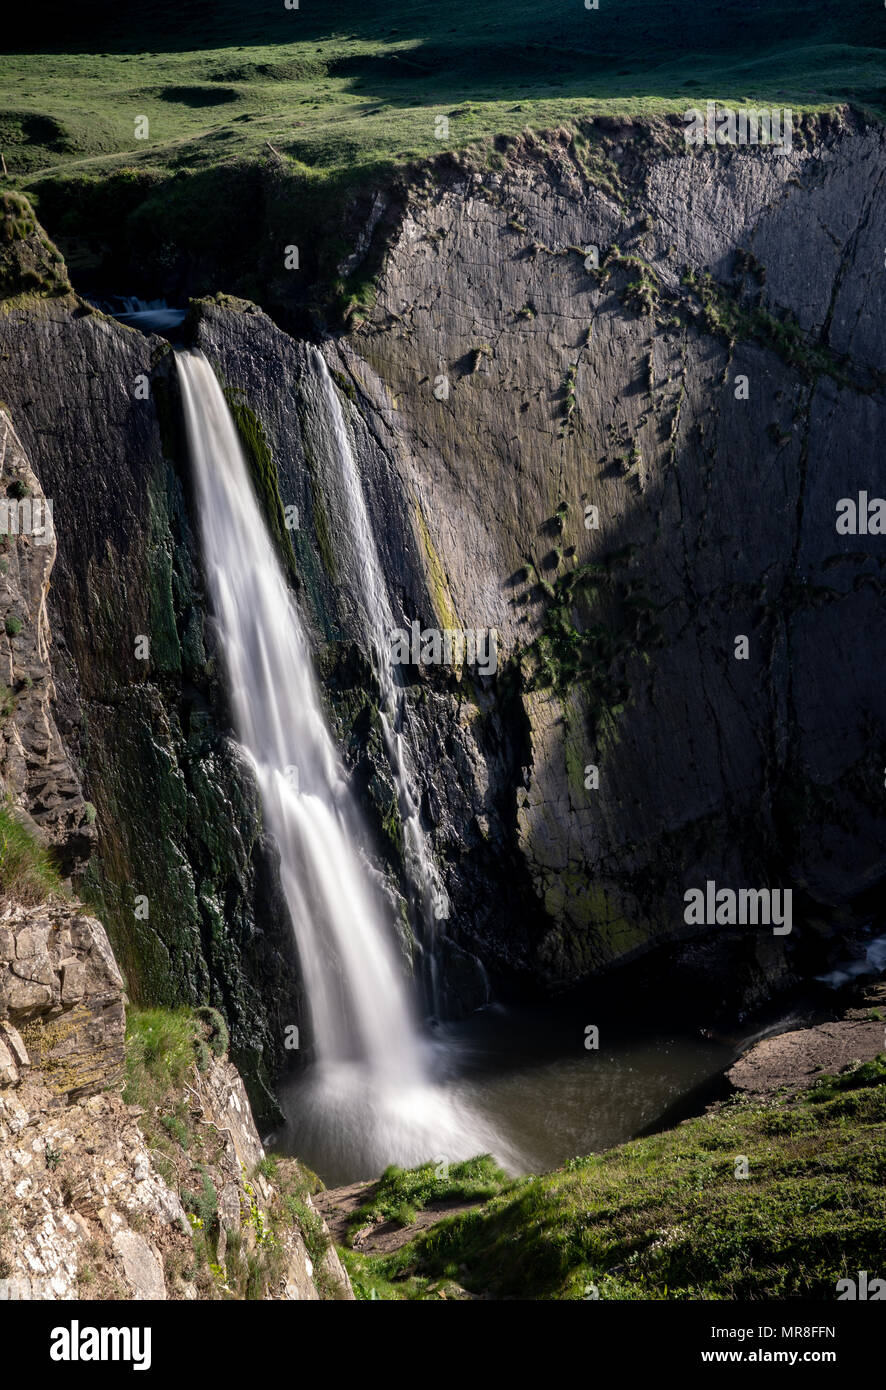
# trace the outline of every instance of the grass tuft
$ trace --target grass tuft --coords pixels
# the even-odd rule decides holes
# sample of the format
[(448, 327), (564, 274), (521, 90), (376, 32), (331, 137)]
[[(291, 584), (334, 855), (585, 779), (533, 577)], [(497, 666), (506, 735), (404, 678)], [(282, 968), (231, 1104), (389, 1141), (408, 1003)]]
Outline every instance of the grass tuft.
[(351, 1231), (392, 1219), (403, 1225), (411, 1224), (417, 1211), (422, 1210), (431, 1202), (470, 1201), (490, 1198), (510, 1186), (510, 1180), (489, 1155), (483, 1155), (446, 1167), (440, 1173), (438, 1164), (429, 1163), (408, 1171), (393, 1165), (388, 1168), (374, 1187), (368, 1199), (350, 1216), (349, 1227)]
[(28, 906), (36, 905), (64, 892), (63, 882), (48, 850), (38, 842), (26, 827), (16, 817), (10, 807), (0, 807), (0, 900)]

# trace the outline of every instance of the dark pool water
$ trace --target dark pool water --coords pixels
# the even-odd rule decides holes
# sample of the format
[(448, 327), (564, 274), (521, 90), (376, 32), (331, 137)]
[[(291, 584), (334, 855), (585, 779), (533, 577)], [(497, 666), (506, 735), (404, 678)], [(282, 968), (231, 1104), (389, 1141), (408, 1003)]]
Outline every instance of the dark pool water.
[[(724, 1090), (723, 1074), (753, 1038), (797, 1024), (787, 1018), (746, 1034), (716, 1038), (695, 1028), (647, 1027), (642, 1020), (601, 1020), (598, 1049), (585, 1048), (588, 1009), (560, 1005), (542, 1008), (487, 1007), (460, 1023), (439, 1026), (431, 1032), (429, 1048), (438, 1095), (461, 1114), (476, 1117), (479, 1137), (473, 1151), (489, 1147), (511, 1172), (546, 1172), (574, 1156), (598, 1152), (698, 1111)], [(305, 1118), (311, 1104), (311, 1072), (290, 1084), (281, 1098), (291, 1122), (267, 1140), (274, 1148), (300, 1156), (331, 1186), (376, 1176), (390, 1159), (381, 1150), (364, 1145), (360, 1131), (365, 1122), (358, 1103), (332, 1126)], [(416, 1104), (423, 1107), (427, 1097), (418, 1096)]]

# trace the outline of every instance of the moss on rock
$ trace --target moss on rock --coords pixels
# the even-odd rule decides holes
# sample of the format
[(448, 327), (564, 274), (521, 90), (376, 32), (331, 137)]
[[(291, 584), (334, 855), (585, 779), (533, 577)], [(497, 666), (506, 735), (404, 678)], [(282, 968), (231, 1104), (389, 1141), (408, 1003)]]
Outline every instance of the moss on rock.
[(0, 194), (0, 298), (20, 300), (30, 297), (54, 298), (71, 294), (71, 288), (62, 256), (40, 227), (29, 201), (19, 193), (6, 191)]
[(286, 522), (282, 500), (280, 495), (278, 471), (262, 421), (241, 397), (242, 393), (238, 388), (227, 388), (224, 393), (239, 434), (266, 522), (273, 537), (281, 562), (297, 586), (299, 581), (296, 559)]

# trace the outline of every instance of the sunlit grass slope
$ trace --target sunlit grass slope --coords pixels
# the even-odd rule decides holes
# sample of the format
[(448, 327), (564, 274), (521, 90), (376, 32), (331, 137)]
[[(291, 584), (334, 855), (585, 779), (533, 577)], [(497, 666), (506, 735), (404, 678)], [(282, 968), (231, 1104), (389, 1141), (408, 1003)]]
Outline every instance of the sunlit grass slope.
[[(327, 172), (432, 152), (483, 135), (551, 125), (601, 112), (642, 114), (679, 110), (705, 97), (819, 109), (846, 101), (880, 109), (886, 99), (886, 12), (859, 0), (836, 6), (818, 0), (799, 9), (733, 0), (662, 5), (649, 0), (599, 0), (599, 10), (586, 9), (582, 0), (522, 0), (478, 6), (471, 0), (380, 0), (371, 6), (352, 0), (301, 0), (300, 9), (287, 10), (281, 0), (174, 5), (147, 1), (136, 6), (98, 4), (35, 9), (23, 51), (5, 57), (0, 74), (0, 141), (11, 175), (31, 175), (63, 166), (206, 167), (238, 156), (268, 154), (268, 143), (311, 169)], [(136, 118), (148, 117), (148, 138), (136, 139)], [(436, 116), (449, 116), (449, 135), (441, 139)]]
[[(518, 1180), (475, 1209), (443, 1220), (392, 1254), (376, 1257), (349, 1250), (345, 1255), (360, 1298), (434, 1298), (454, 1284), (476, 1296), (540, 1299), (764, 1299), (802, 1297), (834, 1301), (837, 1281), (886, 1267), (886, 1055), (876, 1060), (820, 1082), (798, 1096), (766, 1101), (741, 1099), (665, 1132), (628, 1143), (606, 1153), (576, 1159), (552, 1174)], [(381, 1182), (380, 1216), (396, 1215), (398, 1193), (413, 1207), (426, 1187), (411, 1174), (394, 1174)]]

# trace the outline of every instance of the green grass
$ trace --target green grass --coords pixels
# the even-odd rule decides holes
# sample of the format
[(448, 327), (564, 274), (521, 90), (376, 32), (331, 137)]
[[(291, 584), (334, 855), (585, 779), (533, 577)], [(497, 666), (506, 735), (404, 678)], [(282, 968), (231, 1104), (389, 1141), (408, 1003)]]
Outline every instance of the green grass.
[(438, 1175), (439, 1164), (429, 1163), (411, 1170), (405, 1170), (393, 1165), (387, 1168), (364, 1203), (355, 1211), (349, 1221), (349, 1227), (352, 1232), (368, 1224), (375, 1224), (393, 1219), (404, 1225), (410, 1224), (418, 1210), (422, 1210), (431, 1202), (460, 1201), (468, 1202), (491, 1197), (510, 1185), (507, 1176), (488, 1154), (447, 1167)]
[[(364, 318), (375, 294), (371, 263), (347, 278), (334, 270), (353, 242), (341, 232), (341, 214), (358, 191), (391, 184), (436, 154), (470, 149), (481, 168), (501, 165), (503, 138), (566, 126), (579, 133), (572, 150), (599, 187), (620, 198), (618, 170), (587, 132), (587, 122), (598, 116), (652, 117), (681, 112), (710, 98), (736, 105), (789, 105), (795, 112), (824, 111), (847, 101), (882, 114), (886, 81), (881, 14), (861, 0), (834, 7), (821, 0), (804, 7), (802, 24), (788, 5), (752, 21), (738, 0), (691, 0), (677, 8), (640, 0), (604, 0), (598, 11), (585, 10), (580, 0), (523, 1), (481, 9), (467, 1), (387, 0), (382, 8), (341, 0), (288, 12), (279, 0), (179, 6), (150, 0), (124, 15), (108, 5), (34, 20), (30, 43), (6, 57), (0, 79), (0, 144), (13, 182), (37, 196), (39, 216), (52, 236), (83, 243), (63, 246), (74, 278), (103, 242), (149, 278), (161, 276), (171, 246), (192, 266), (209, 265), (196, 294), (223, 289), (271, 303), (322, 280), (341, 321)], [(283, 248), (296, 238), (303, 271), (283, 270)], [(647, 310), (653, 289), (642, 276), (634, 293)], [(136, 139), (138, 117), (148, 118), (148, 138)]]
[[(820, 0), (804, 7), (802, 24), (792, 7), (770, 8), (757, 24), (737, 0), (691, 0), (679, 7), (627, 0), (587, 12), (578, 0), (519, 0), (480, 11), (470, 1), (392, 0), (372, 7), (345, 0), (288, 11), (276, 0), (244, 6), (237, 0), (181, 8), (150, 0), (124, 15), (106, 6), (104, 17), (74, 11), (48, 26), (41, 14), (21, 52), (6, 57), (0, 95), (0, 142), (15, 173), (118, 158), (176, 163), (190, 142), (202, 146), (201, 163), (267, 149), (266, 142), (309, 169), (327, 169), (446, 148), (435, 135), (435, 116), (448, 115), (453, 146), (474, 138), (606, 112), (652, 113), (683, 108), (705, 97), (819, 108), (848, 100), (878, 106), (884, 98), (883, 30), (879, 14), (860, 0), (833, 7)], [(135, 140), (135, 118), (149, 118), (149, 140)]]
[[(0, 193), (0, 298), (10, 299), (19, 295), (51, 297), (66, 294), (70, 289), (61, 254), (37, 225), (31, 205), (25, 197), (16, 192), (6, 191)], [(13, 483), (7, 491), (12, 496), (28, 495), (21, 481)], [(13, 491), (14, 487), (24, 491)]]
[[(806, 380), (811, 381), (820, 375), (828, 375), (840, 385), (853, 384), (853, 377), (844, 361), (827, 348), (809, 343), (796, 320), (789, 316), (777, 318), (760, 303), (749, 306), (720, 284), (708, 272), (698, 273), (687, 267), (682, 278), (682, 284), (702, 306), (701, 323), (704, 331), (724, 337), (729, 341), (754, 340), (777, 354)], [(748, 258), (747, 253), (740, 253), (736, 260), (737, 271), (746, 273)], [(754, 262), (753, 273), (759, 284), (766, 275), (762, 268)]]
[[(665, 1133), (637, 1140), (604, 1154), (575, 1159), (553, 1174), (518, 1180), (480, 1208), (442, 1221), (393, 1254), (378, 1258), (349, 1251), (345, 1255), (360, 1297), (428, 1298), (452, 1280), (475, 1294), (535, 1299), (613, 1299), (711, 1299), (834, 1298), (836, 1281), (862, 1269), (883, 1271), (886, 1262), (886, 1054), (876, 1061), (817, 1084), (799, 1095), (766, 1102), (739, 1099)], [(746, 1157), (749, 1177), (736, 1177), (736, 1163)]]
[(126, 1077), (124, 1095), (127, 1104), (137, 1104), (149, 1111), (162, 1106), (169, 1093), (179, 1091), (195, 1060), (200, 1031), (198, 1020), (192, 1010), (136, 1009), (130, 1008), (127, 1013), (126, 1046)]
[[(51, 854), (37, 841), (9, 807), (0, 807), (0, 900), (27, 906), (40, 904), (55, 894), (64, 893), (63, 882), (53, 862)], [(8, 690), (4, 700), (8, 706)]]

